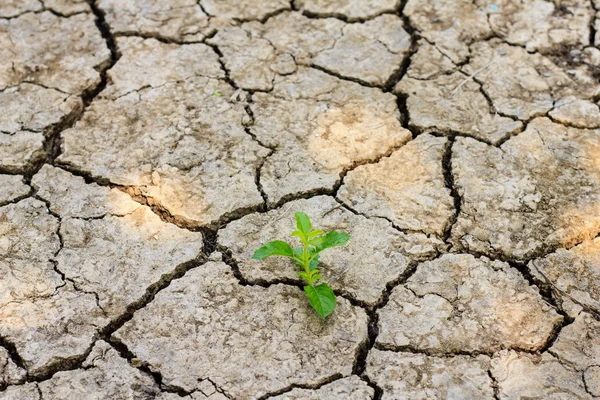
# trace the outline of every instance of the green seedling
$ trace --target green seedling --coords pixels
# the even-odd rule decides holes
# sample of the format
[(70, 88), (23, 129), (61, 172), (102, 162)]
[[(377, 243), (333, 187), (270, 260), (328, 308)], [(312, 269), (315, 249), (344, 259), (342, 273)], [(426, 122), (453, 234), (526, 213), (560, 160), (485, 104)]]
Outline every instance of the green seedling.
[(280, 240), (269, 242), (254, 252), (253, 259), (262, 260), (271, 256), (281, 256), (293, 259), (303, 270), (297, 273), (306, 283), (304, 290), (310, 304), (322, 318), (327, 317), (336, 308), (336, 298), (330, 286), (323, 282), (316, 284), (322, 277), (319, 272), (318, 268), (320, 252), (328, 248), (346, 245), (350, 237), (347, 233), (332, 230), (326, 233), (321, 230), (313, 230), (309, 217), (304, 212), (296, 212), (295, 216), (297, 228), (291, 235), (296, 237), (300, 240), (302, 247), (294, 248), (289, 244)]

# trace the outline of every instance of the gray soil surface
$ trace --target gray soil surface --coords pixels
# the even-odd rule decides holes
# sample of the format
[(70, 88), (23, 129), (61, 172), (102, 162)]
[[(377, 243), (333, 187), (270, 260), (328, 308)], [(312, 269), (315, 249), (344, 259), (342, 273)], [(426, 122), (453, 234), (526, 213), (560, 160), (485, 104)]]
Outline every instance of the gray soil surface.
[[(84, 399), (189, 400), (546, 399), (600, 399), (600, 0), (0, 0), (0, 400), (77, 400)], [(252, 253), (265, 242), (290, 236), (295, 211), (305, 211), (318, 228), (349, 232), (351, 242), (321, 255), (322, 274), (337, 296), (338, 309), (323, 321), (309, 306), (294, 264), (286, 259), (252, 260)]]

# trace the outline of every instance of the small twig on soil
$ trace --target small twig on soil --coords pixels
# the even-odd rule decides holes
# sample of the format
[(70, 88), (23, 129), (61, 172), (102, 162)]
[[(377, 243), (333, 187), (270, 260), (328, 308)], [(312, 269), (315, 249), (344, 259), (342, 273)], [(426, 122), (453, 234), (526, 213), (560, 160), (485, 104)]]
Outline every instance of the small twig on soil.
[(265, 229), (277, 221), (281, 219), (289, 212), (293, 205), (289, 205), (289, 207), (280, 215), (274, 219), (269, 222), (260, 229), (263, 230)]
[(483, 67), (476, 71), (472, 74), (466, 78), (451, 92), (450, 96), (452, 96), (465, 84), (471, 79), (494, 63), (496, 60), (494, 59), (487, 64)]

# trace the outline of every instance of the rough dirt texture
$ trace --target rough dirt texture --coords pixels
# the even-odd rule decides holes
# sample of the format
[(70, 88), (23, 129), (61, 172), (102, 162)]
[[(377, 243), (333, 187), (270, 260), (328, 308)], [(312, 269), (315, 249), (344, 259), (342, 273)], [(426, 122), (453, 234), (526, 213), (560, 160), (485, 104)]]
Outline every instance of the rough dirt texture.
[(388, 304), (379, 311), (379, 335), (376, 343), (383, 348), (411, 348), (439, 354), (467, 352), (492, 353), (505, 347), (532, 351), (541, 350), (549, 339), (553, 331), (563, 318), (555, 312), (515, 269), (502, 262), (476, 258), (470, 255), (445, 255), (437, 260), (423, 263), (407, 281), (392, 291)]
[[(572, 399), (600, 399), (600, 21), (599, 0), (5, 0), (0, 2), (0, 400), (126, 399), (187, 400)], [(308, 306), (296, 265), (284, 258), (251, 259), (253, 252), (267, 241), (283, 239), (297, 245), (291, 234), (296, 210), (307, 212), (316, 228), (350, 233), (348, 245), (323, 252), (319, 269), (337, 297), (338, 308), (324, 321)]]
[(353, 209), (369, 217), (379, 217), (388, 219), (397, 227), (404, 230), (417, 231), (442, 236), (451, 224), (454, 213), (454, 206), (450, 191), (445, 185), (442, 161), (448, 143), (447, 139), (434, 137), (427, 134), (423, 134), (393, 153), (390, 157), (381, 159), (378, 163), (360, 166), (348, 173), (339, 192), (339, 198)]
[(275, 285), (268, 288), (239, 285), (229, 266), (221, 262), (209, 262), (189, 272), (184, 280), (178, 280), (157, 295), (156, 299), (116, 332), (116, 337), (152, 369), (161, 371), (164, 383), (177, 386), (189, 391), (198, 389), (198, 382), (208, 379), (234, 398), (255, 398), (271, 392), (277, 392), (293, 384), (318, 384), (337, 374), (350, 375), (357, 351), (367, 338), (367, 314), (340, 297), (335, 316), (325, 322), (313, 313), (306, 313), (305, 300), (301, 292), (294, 287)]
[(294, 228), (293, 212), (302, 211), (311, 215), (314, 224), (326, 230), (333, 229), (344, 231), (350, 234), (352, 239), (348, 246), (323, 253), (321, 262), (328, 267), (323, 269), (323, 273), (329, 280), (333, 289), (369, 305), (374, 305), (379, 303), (387, 285), (396, 281), (410, 270), (417, 262), (436, 257), (445, 247), (441, 240), (418, 233), (405, 234), (393, 229), (390, 223), (382, 219), (370, 219), (354, 214), (330, 197), (319, 196), (308, 200), (297, 200), (265, 214), (253, 214), (231, 223), (224, 229), (219, 231), (218, 244), (231, 253), (243, 277), (250, 282), (272, 282), (284, 279), (300, 282), (297, 274), (298, 268), (291, 260), (280, 258), (272, 258), (262, 262), (251, 259), (254, 250), (273, 237), (285, 238)]
[(453, 148), (452, 168), (457, 189), (462, 199), (462, 204), (458, 220), (452, 231), (452, 241), (457, 248), (480, 254), (512, 260), (523, 261), (551, 251), (559, 247), (571, 247), (583, 241), (594, 238), (600, 230), (600, 164), (597, 156), (600, 151), (600, 131), (566, 127), (543, 117), (532, 121), (524, 132), (504, 143), (500, 148), (492, 147), (468, 138), (458, 138)]
[(490, 366), (490, 357), (482, 356), (475, 357), (459, 356), (448, 358), (402, 352), (384, 351), (373, 349), (367, 359), (366, 376), (384, 390), (382, 398), (388, 400), (401, 398), (420, 399), (474, 399), (493, 398), (493, 385), (487, 372)]

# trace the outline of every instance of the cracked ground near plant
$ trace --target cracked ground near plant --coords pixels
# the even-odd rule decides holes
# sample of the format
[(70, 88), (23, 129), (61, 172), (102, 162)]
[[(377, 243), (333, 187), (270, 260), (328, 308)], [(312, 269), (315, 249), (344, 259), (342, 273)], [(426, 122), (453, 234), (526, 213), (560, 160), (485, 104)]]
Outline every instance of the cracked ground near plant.
[[(591, 0), (174, 0), (0, 0), (0, 400), (59, 399), (340, 399), (600, 399), (600, 2)], [(323, 274), (338, 297), (338, 309), (324, 321), (310, 309), (293, 265), (284, 259), (251, 260), (252, 252), (264, 242), (288, 236), (295, 211), (305, 211), (319, 228), (349, 232), (350, 244), (322, 255)]]

